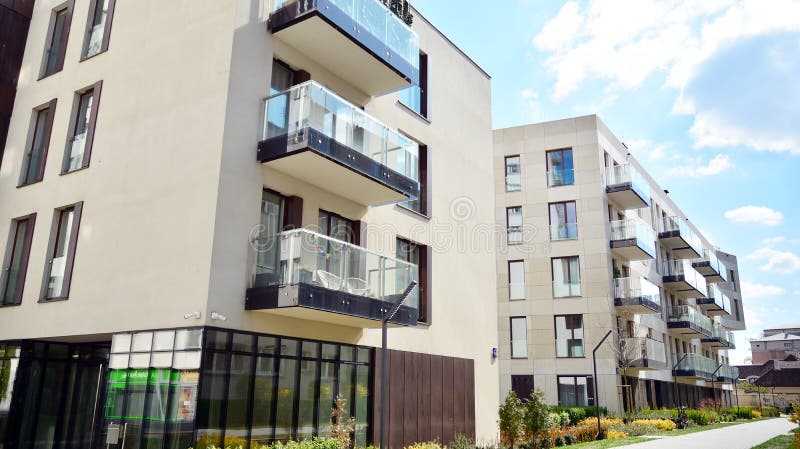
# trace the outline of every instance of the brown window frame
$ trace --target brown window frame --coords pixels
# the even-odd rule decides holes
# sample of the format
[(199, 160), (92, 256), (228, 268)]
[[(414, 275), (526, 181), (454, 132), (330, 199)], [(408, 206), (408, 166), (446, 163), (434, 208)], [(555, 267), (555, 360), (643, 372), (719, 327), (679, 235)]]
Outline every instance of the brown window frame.
[[(54, 209), (44, 271), (40, 293), (39, 302), (51, 302), (63, 300), (67, 300), (69, 296), (73, 274), (75, 256), (78, 240), (84, 202), (82, 201)], [(54, 297), (48, 297), (47, 293), (50, 275), (58, 238), (58, 232), (60, 227), (61, 213), (71, 208), (74, 210), (73, 223), (68, 240), (67, 252), (61, 290), (61, 295)]]
[[(24, 288), (31, 249), (32, 241), (35, 229), (36, 213), (33, 213), (26, 216), (18, 217), (11, 220), (11, 226), (9, 230), (9, 235), (4, 258), (2, 272), (0, 272), (0, 307), (6, 307), (17, 306), (21, 304)], [(24, 241), (22, 242), (22, 257), (19, 265), (20, 269), (17, 275), (17, 288), (15, 292), (13, 301), (7, 304), (3, 304), (10, 280), (9, 275), (12, 261), (16, 246), (21, 242), (18, 242), (19, 223), (27, 220), (28, 224)]]
[(419, 90), (419, 110), (417, 110), (411, 105), (403, 101), (402, 90), (397, 102), (413, 114), (420, 117), (430, 123), (429, 96), (429, 55), (421, 51), (419, 53), (419, 81), (417, 86), (413, 85), (405, 89), (410, 89), (416, 86)]
[[(521, 157), (520, 153), (515, 155), (504, 156), (504, 186), (505, 192), (519, 192), (522, 190), (521, 167)], [(518, 189), (512, 190), (509, 189), (508, 178), (509, 173), (508, 172), (508, 167), (509, 167), (508, 163), (509, 159), (515, 159), (515, 157), (518, 161), (518, 167), (519, 169), (518, 173), (520, 177), (520, 185)]]
[[(103, 84), (102, 79), (90, 86), (75, 92), (74, 96), (72, 112), (71, 113), (66, 144), (62, 162), (61, 175), (73, 173), (88, 168), (90, 164), (93, 145)], [(69, 171), (69, 157), (71, 150), (73, 141), (76, 135), (76, 128), (78, 124), (78, 117), (80, 110), (81, 97), (92, 90), (92, 107), (90, 115), (86, 139), (84, 146), (84, 154), (81, 167)]]
[(429, 325), (433, 323), (432, 308), (432, 260), (433, 252), (431, 247), (399, 236), (396, 236), (396, 243), (401, 242), (407, 245), (413, 245), (419, 249), (419, 283), (418, 287), (419, 295), (419, 313), (418, 322), (424, 324)]
[(430, 148), (426, 145), (422, 144), (418, 144), (419, 178), (420, 189), (418, 201), (420, 206), (418, 211), (413, 208), (410, 201), (403, 202), (397, 204), (402, 208), (427, 219), (431, 218), (432, 191), (431, 189), (432, 179), (431, 172), (432, 160)]
[(525, 263), (524, 259), (517, 259), (513, 260), (508, 260), (507, 265), (507, 269), (509, 289), (509, 302), (521, 301), (525, 301), (527, 299), (524, 290), (522, 299), (511, 299), (511, 287), (512, 283), (511, 274), (511, 268), (512, 264), (518, 264), (516, 263), (522, 264), (523, 270), (522, 269), (523, 275), (522, 284), (524, 289), (526, 284), (525, 267)]
[[(70, 33), (72, 17), (74, 10), (74, 0), (68, 0), (65, 4), (51, 10), (51, 14), (46, 39), (46, 46), (44, 50), (38, 79), (40, 80), (62, 71), (66, 57), (66, 52)], [(48, 73), (47, 68), (55, 34), (57, 16), (63, 11), (65, 11), (65, 17), (62, 31), (63, 37), (58, 49), (56, 65), (53, 71)]]
[[(582, 314), (562, 314), (553, 316), (554, 328), (554, 338), (556, 345), (556, 358), (561, 359), (581, 359), (586, 358), (586, 344), (585, 325), (585, 321)], [(558, 326), (557, 324), (558, 318), (565, 318), (565, 324), (572, 337), (575, 337), (575, 328), (570, 328), (571, 322), (573, 326), (576, 317), (580, 317), (580, 329), (583, 333), (582, 344), (582, 351), (583, 355), (579, 356), (573, 355), (569, 355), (570, 351), (569, 344), (567, 347), (568, 355), (564, 356), (560, 356), (558, 353)], [(576, 340), (575, 338), (569, 338), (566, 340)]]
[[(561, 256), (557, 257), (551, 257), (551, 283), (555, 283), (555, 275), (554, 264), (555, 260), (570, 259), (578, 259), (577, 266), (578, 264), (577, 270), (578, 282), (581, 291), (579, 295), (561, 296), (557, 297), (553, 295), (554, 299), (573, 298), (579, 298), (583, 296), (583, 289), (581, 273), (581, 260), (580, 256)], [(568, 270), (568, 279), (570, 283), (574, 283), (573, 271), (569, 262), (567, 266)]]
[[(52, 131), (57, 104), (57, 99), (54, 99), (49, 102), (34, 109), (32, 113), (26, 146), (26, 150), (23, 158), (18, 185), (20, 187), (35, 184), (43, 180), (47, 157), (51, 140)], [(27, 180), (27, 174), (30, 170), (30, 165), (34, 147), (38, 142), (36, 139), (36, 131), (38, 127), (39, 119), (40, 114), (45, 111), (49, 111), (44, 126), (44, 130), (41, 137), (42, 141), (42, 151), (39, 166), (36, 171), (36, 176), (31, 180)]]
[(557, 392), (557, 404), (560, 406), (566, 406), (571, 407), (576, 405), (561, 404), (560, 388), (560, 378), (573, 378), (573, 382), (574, 394), (576, 398), (578, 397), (577, 392), (577, 378), (586, 378), (586, 384), (587, 402), (586, 406), (594, 406), (596, 403), (596, 394), (594, 386), (594, 379), (592, 375), (582, 375), (584, 374), (577, 375), (566, 374), (562, 375), (557, 375), (557, 380), (556, 384)]
[[(528, 345), (527, 320), (527, 316), (510, 316), (509, 319), (510, 353), (510, 359), (517, 360), (521, 360), (528, 359), (529, 357), (527, 345)], [(526, 345), (525, 350), (525, 356), (521, 357), (517, 356), (514, 356), (514, 328), (513, 326), (514, 320), (523, 320), (525, 323), (525, 341)]]
[(100, 51), (92, 55), (88, 55), (88, 53), (91, 37), (91, 31), (94, 25), (94, 19), (97, 7), (102, 7), (103, 0), (91, 0), (89, 6), (83, 45), (81, 52), (81, 61), (85, 61), (108, 51), (111, 31), (115, 8), (116, 0), (109, 0), (103, 32), (103, 38)]
[[(361, 222), (357, 220), (353, 220), (331, 211), (320, 208), (318, 211), (318, 217), (323, 214), (327, 214), (329, 218), (335, 218), (341, 221), (348, 223), (352, 232), (350, 243), (357, 246), (361, 246), (362, 237), (361, 233), (362, 229)], [(327, 232), (323, 234), (320, 224), (318, 222), (318, 228), (317, 232), (330, 238), (334, 238), (331, 234), (332, 230), (329, 223)]]

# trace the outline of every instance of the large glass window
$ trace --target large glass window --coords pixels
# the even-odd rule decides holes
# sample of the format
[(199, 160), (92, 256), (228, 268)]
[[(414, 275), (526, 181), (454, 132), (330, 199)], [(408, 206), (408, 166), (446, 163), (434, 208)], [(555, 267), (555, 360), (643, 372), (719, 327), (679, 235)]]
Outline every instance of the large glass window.
[(585, 356), (584, 349), (584, 337), (582, 315), (564, 315), (555, 317), (556, 356), (562, 358), (579, 358)]
[(576, 203), (574, 200), (569, 202), (551, 203), (549, 206), (550, 232), (550, 237), (551, 241), (574, 239), (578, 238)]
[(11, 228), (6, 258), (0, 278), (0, 305), (4, 306), (20, 304), (26, 275), (35, 220), (35, 215), (31, 215), (11, 221)]
[(45, 50), (44, 60), (40, 76), (45, 77), (60, 71), (63, 67), (67, 41), (72, 12), (69, 7), (66, 6), (52, 11), (49, 33), (47, 40), (47, 47)]
[(51, 250), (49, 256), (46, 274), (47, 278), (42, 298), (46, 300), (67, 298), (69, 290), (69, 284), (71, 280), (75, 249), (82, 206), (80, 203), (56, 211), (50, 245)]
[[(397, 238), (396, 243), (396, 259), (413, 264), (417, 271), (413, 274), (413, 278), (418, 281), (418, 286), (411, 294), (405, 304), (414, 307), (418, 305), (420, 322), (429, 322), (429, 315), (428, 317), (429, 305), (425, 302), (429, 296), (427, 295), (429, 287), (427, 276), (422, 276), (423, 271), (429, 262), (427, 259), (428, 255), (427, 247), (401, 238)], [(406, 280), (405, 275), (401, 275), (401, 279)]]
[(420, 52), (419, 59), (419, 86), (411, 86), (400, 91), (399, 96), (399, 101), (410, 109), (414, 111), (418, 114), (424, 117), (428, 117), (428, 55)]
[(579, 258), (576, 256), (573, 257), (553, 258), (552, 263), (553, 298), (577, 297), (581, 296), (581, 287), (579, 263)]
[(399, 204), (413, 211), (425, 216), (430, 216), (429, 203), (429, 170), (430, 168), (428, 163), (429, 159), (428, 150), (428, 146), (419, 144), (418, 149), (418, 156), (416, 159), (418, 163), (417, 171), (418, 175), (420, 188), (419, 195), (416, 199), (404, 202)]
[(509, 288), (509, 300), (525, 300), (525, 278), (524, 261), (510, 261), (508, 264)]
[(47, 153), (53, 121), (53, 116), (55, 109), (56, 101), (52, 100), (47, 106), (34, 112), (35, 116), (31, 141), (22, 166), (22, 172), (20, 181), (20, 185), (27, 185), (41, 181), (43, 177)]
[(93, 120), (95, 115), (93, 109), (97, 107), (95, 99), (95, 89), (91, 88), (77, 94), (75, 107), (73, 115), (74, 128), (71, 131), (64, 160), (63, 172), (70, 172), (88, 167), (91, 148), (91, 142), (89, 138), (90, 131), (94, 125)]
[(558, 406), (586, 406), (594, 404), (594, 399), (590, 393), (590, 389), (593, 389), (592, 380), (592, 376), (558, 376)]
[(510, 317), (511, 335), (511, 358), (527, 358), (527, 321), (525, 317)]
[(548, 187), (551, 187), (574, 184), (574, 170), (572, 148), (552, 151), (547, 152), (546, 158), (547, 168)]
[(505, 183), (507, 192), (520, 191), (521, 187), (520, 156), (509, 156), (505, 158)]
[(522, 206), (512, 207), (507, 208), (507, 242), (509, 245), (516, 244), (521, 244), (523, 240), (523, 232), (522, 227), (523, 223), (522, 212)]
[(115, 0), (92, 0), (90, 4), (89, 13), (89, 17), (87, 23), (87, 31), (84, 44), (83, 53), (83, 59), (88, 58), (107, 50), (113, 15)]

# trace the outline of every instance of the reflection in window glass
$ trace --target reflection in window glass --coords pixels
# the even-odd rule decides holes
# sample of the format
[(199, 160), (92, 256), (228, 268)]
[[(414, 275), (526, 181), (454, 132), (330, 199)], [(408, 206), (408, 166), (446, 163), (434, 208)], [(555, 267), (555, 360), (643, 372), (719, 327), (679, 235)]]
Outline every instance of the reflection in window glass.
[(582, 315), (567, 315), (565, 316), (556, 316), (555, 320), (557, 357), (584, 357), (584, 343)]
[(227, 413), (225, 431), (225, 447), (236, 445), (237, 441), (247, 438), (248, 431), (247, 414), (249, 400), (251, 396), (250, 391), (253, 356), (234, 354), (231, 357), (231, 363), (230, 376), (228, 388), (228, 394)]
[(297, 435), (298, 440), (308, 439), (312, 438), (315, 426), (314, 403), (316, 396), (316, 385), (315, 383), (317, 372), (318, 361), (303, 360), (301, 363), (301, 373), (299, 389), (299, 407)]
[(293, 436), (294, 392), (296, 389), (296, 379), (297, 361), (290, 359), (283, 359), (280, 361), (279, 374), (279, 384), (277, 394), (275, 440), (284, 441), (292, 440)]

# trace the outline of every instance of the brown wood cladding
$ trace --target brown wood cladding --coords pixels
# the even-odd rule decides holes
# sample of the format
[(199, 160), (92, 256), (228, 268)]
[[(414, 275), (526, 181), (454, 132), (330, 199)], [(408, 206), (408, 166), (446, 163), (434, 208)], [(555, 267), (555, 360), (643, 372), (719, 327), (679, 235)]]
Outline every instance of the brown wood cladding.
[(0, 4), (0, 165), (2, 165), (2, 158), (16, 91), (16, 88), (22, 61), (34, 4), (34, 0), (2, 0)]
[[(449, 444), (458, 433), (474, 439), (475, 433), (475, 402), (474, 360), (392, 350), (388, 351), (388, 396), (387, 439), (390, 448), (398, 449), (417, 442), (438, 441), (443, 444)], [(380, 409), (381, 349), (376, 349), (374, 362), (375, 372), (374, 398), (372, 410), (372, 441), (378, 443), (380, 435)]]

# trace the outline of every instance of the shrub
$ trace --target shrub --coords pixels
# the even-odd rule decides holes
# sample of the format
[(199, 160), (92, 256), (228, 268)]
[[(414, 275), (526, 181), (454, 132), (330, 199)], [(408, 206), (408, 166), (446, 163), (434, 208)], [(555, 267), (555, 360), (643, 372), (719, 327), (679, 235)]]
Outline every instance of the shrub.
[(355, 418), (348, 415), (346, 403), (346, 399), (339, 394), (335, 399), (333, 408), (331, 412), (331, 420), (332, 424), (331, 429), (331, 437), (340, 441), (343, 447), (349, 448), (352, 445), (351, 436), (355, 428)]
[(416, 443), (410, 446), (408, 446), (404, 449), (446, 449), (446, 446), (443, 446), (439, 444), (440, 443), (433, 441), (435, 442), (430, 442)]
[[(549, 408), (545, 402), (544, 393), (538, 390), (531, 392), (530, 398), (523, 405), (524, 410), (523, 423), (524, 430), (530, 440), (540, 437), (542, 433), (548, 429), (548, 418), (550, 414)], [(560, 417), (556, 416), (560, 424)]]
[(707, 398), (703, 400), (698, 404), (698, 408), (701, 410), (715, 409), (721, 406), (721, 401), (717, 400), (713, 398)]
[(687, 409), (686, 412), (687, 418), (695, 424), (700, 426), (704, 426), (708, 425), (711, 421), (711, 417), (709, 413), (704, 411), (691, 409)]
[(776, 417), (780, 416), (780, 412), (778, 408), (769, 406), (766, 406), (761, 409), (762, 416), (767, 417)]
[[(574, 443), (576, 444), (588, 442), (596, 440), (597, 436), (597, 431), (596, 422), (592, 425), (581, 425), (577, 426), (572, 429), (572, 434), (574, 437)], [(601, 429), (605, 432), (607, 432), (607, 427), (603, 429), (601, 425)]]
[(613, 430), (613, 429), (608, 431), (606, 435), (606, 439), (610, 440), (617, 439), (625, 438), (629, 436), (629, 434), (623, 431)]
[(507, 395), (505, 400), (499, 408), (499, 417), (498, 421), (501, 441), (504, 446), (512, 448), (520, 441), (522, 435), (524, 414), (520, 400), (512, 389)]
[(346, 449), (340, 440), (333, 438), (316, 438), (312, 440), (304, 440), (299, 442), (291, 441), (285, 443), (277, 442), (268, 446), (262, 446), (262, 449)]
[(752, 413), (754, 419), (759, 419), (763, 416), (762, 415), (761, 411), (757, 410), (753, 410)]
[(451, 449), (477, 449), (474, 441), (470, 439), (465, 435), (459, 433), (455, 435), (455, 436), (453, 441), (449, 447)]
[(555, 407), (552, 407), (551, 410), (556, 413), (562, 414), (566, 414), (568, 418), (568, 425), (575, 425), (579, 422), (586, 417), (586, 412), (584, 408), (578, 407), (570, 407), (559, 406)]
[(800, 403), (792, 403), (792, 408), (793, 412), (789, 415), (790, 422), (791, 421), (799, 425), (800, 425)]
[[(609, 427), (619, 425), (623, 422), (620, 418), (615, 418), (601, 417), (601, 427)], [(586, 418), (579, 422), (577, 426), (592, 425), (596, 428), (597, 424), (597, 418)]]
[(677, 409), (672, 409), (663, 408), (654, 410), (648, 409), (643, 409), (636, 411), (633, 415), (633, 419), (661, 419), (670, 420), (678, 417), (678, 413)]
[(638, 419), (640, 420), (635, 420), (630, 424), (635, 425), (647, 425), (655, 427), (658, 431), (670, 431), (675, 430), (676, 424), (672, 420), (668, 419)]
[(724, 410), (733, 415), (739, 419), (753, 419), (753, 408), (749, 406), (743, 406), (739, 407), (734, 407)]
[(622, 424), (614, 427), (612, 430), (616, 430), (627, 434), (631, 436), (639, 436), (657, 433), (659, 429), (655, 424), (645, 421), (640, 420), (627, 424)]

